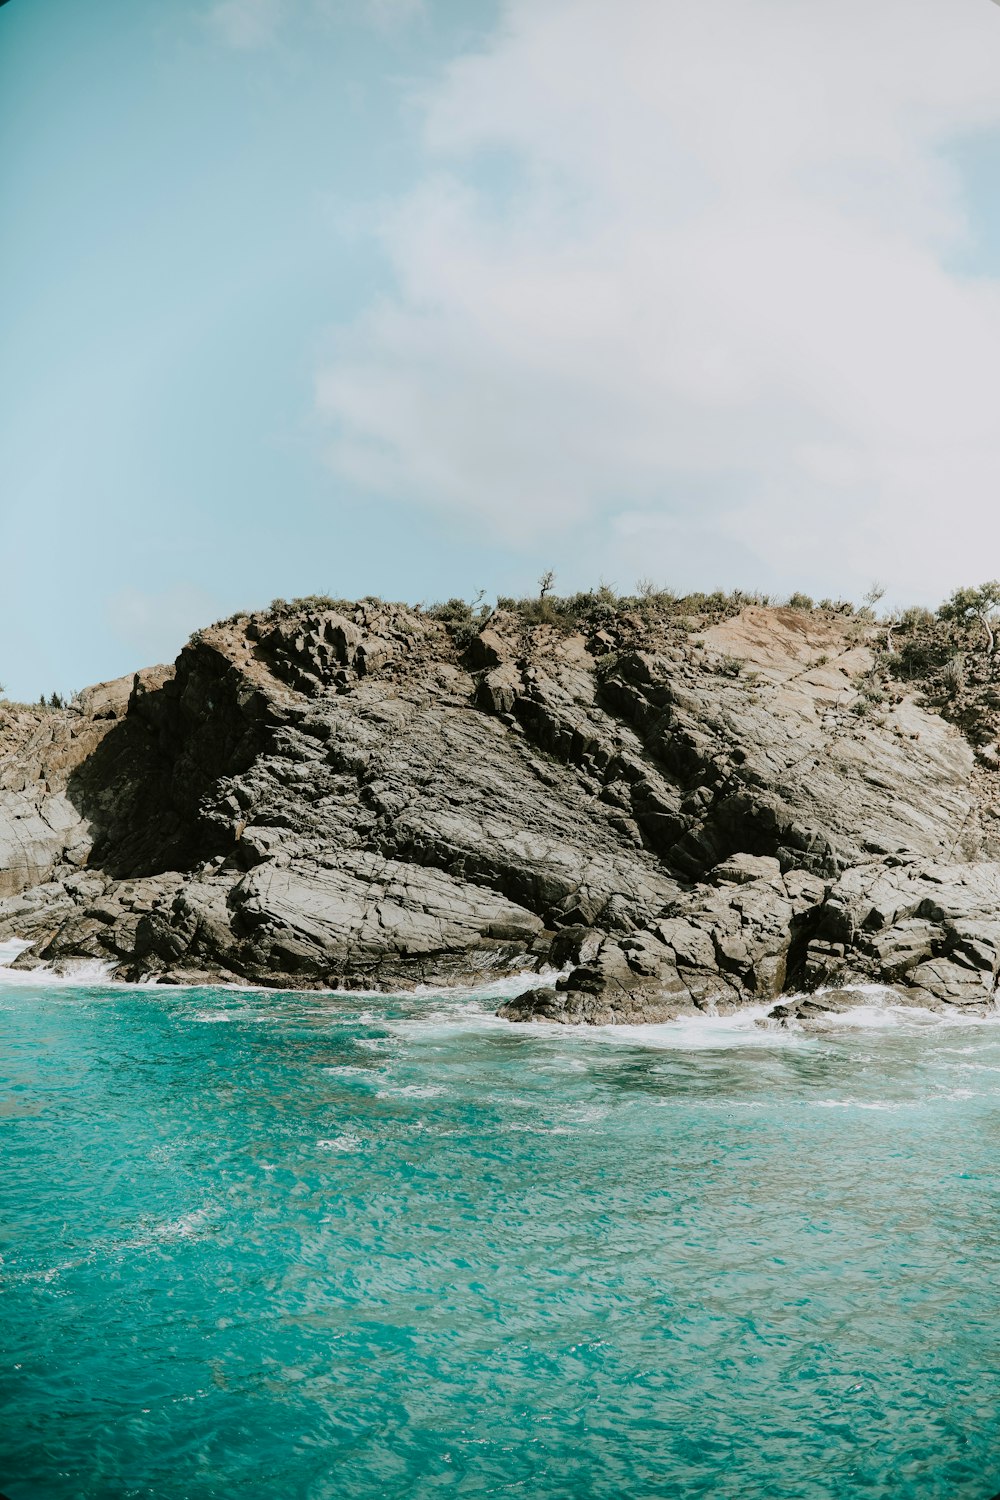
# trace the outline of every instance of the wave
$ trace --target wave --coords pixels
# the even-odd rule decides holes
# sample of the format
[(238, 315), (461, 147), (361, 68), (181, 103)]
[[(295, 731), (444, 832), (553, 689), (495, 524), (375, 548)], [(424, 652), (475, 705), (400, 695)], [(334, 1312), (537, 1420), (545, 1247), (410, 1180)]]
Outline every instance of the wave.
[[(473, 985), (420, 985), (398, 992), (359, 988), (312, 988), (305, 990), (282, 989), (267, 985), (218, 980), (213, 982), (165, 983), (153, 976), (138, 981), (113, 978), (116, 962), (87, 958), (65, 958), (52, 963), (43, 962), (28, 971), (9, 967), (24, 952), (34, 946), (31, 940), (13, 938), (0, 942), (0, 985), (84, 987), (99, 986), (115, 989), (153, 991), (164, 993), (207, 990), (237, 994), (310, 997), (385, 1001), (389, 999), (463, 1001), (487, 998), (506, 999), (518, 995), (531, 985), (552, 984), (565, 971), (547, 967), (491, 977)], [(225, 1013), (204, 1011), (199, 1018), (205, 1021), (221, 1021), (231, 1018)], [(356, 1019), (375, 1021), (376, 1015), (368, 1013)]]
[(12, 962), (20, 953), (33, 946), (32, 941), (16, 938), (0, 941), (0, 968)]
[(317, 1149), (338, 1151), (353, 1154), (364, 1150), (364, 1140), (356, 1133), (348, 1131), (335, 1137), (316, 1140)]
[(560, 1043), (563, 1049), (558, 1060), (562, 1067), (579, 1067), (580, 1044), (617, 1047), (638, 1047), (667, 1051), (699, 1051), (741, 1049), (800, 1049), (825, 1036), (832, 1039), (837, 1033), (915, 1033), (941, 1029), (966, 1030), (970, 1027), (994, 1027), (1000, 1019), (1000, 1010), (987, 1015), (967, 1015), (956, 1009), (938, 1010), (912, 1005), (889, 987), (871, 984), (840, 986), (837, 993), (857, 995), (857, 1005), (802, 1020), (777, 1018), (772, 1014), (776, 1006), (798, 999), (822, 1000), (824, 989), (810, 994), (793, 994), (732, 1010), (687, 1013), (669, 1021), (597, 1026), (538, 1021), (526, 1024), (508, 1022), (483, 1007), (482, 1001), (498, 997), (496, 989), (439, 994), (439, 1004), (418, 1014), (388, 1018), (381, 1023), (399, 1039), (432, 1038), (469, 1030), (530, 1036)]
[[(838, 993), (856, 995), (857, 1005), (802, 1019), (773, 1017), (774, 1006), (799, 999), (821, 1000), (827, 990), (797, 994), (721, 1012), (690, 1012), (666, 1022), (595, 1026), (538, 1021), (527, 1024), (510, 1022), (495, 1015), (496, 1004), (533, 986), (554, 983), (564, 971), (550, 968), (492, 976), (475, 985), (423, 986), (403, 992), (335, 989), (296, 991), (237, 983), (166, 985), (150, 980), (132, 982), (111, 978), (112, 963), (94, 959), (65, 960), (23, 971), (8, 967), (32, 942), (14, 937), (0, 944), (0, 986), (154, 991), (163, 996), (191, 991), (211, 992), (218, 1002), (194, 1013), (193, 1020), (212, 1025), (242, 1020), (282, 1020), (281, 1005), (293, 997), (300, 1003), (338, 1001), (337, 1013), (322, 1010), (330, 1026), (377, 1025), (391, 1036), (358, 1041), (374, 1050), (384, 1048), (390, 1038), (417, 1040), (474, 1030), (571, 1043), (566, 1062), (581, 1044), (671, 1051), (800, 1048), (811, 1039), (845, 1032), (883, 1033), (990, 1027), (1000, 1022), (1000, 1009), (986, 1015), (967, 1015), (956, 1009), (934, 1010), (912, 1005), (890, 987), (874, 983), (838, 986)], [(224, 995), (266, 996), (275, 1003), (263, 1015), (257, 1007), (225, 1007)], [(413, 1009), (400, 1014), (400, 1001)], [(390, 1004), (396, 1013), (384, 1013)]]
[(0, 985), (9, 986), (36, 987), (40, 985), (84, 988), (115, 983), (110, 977), (114, 965), (107, 961), (85, 958), (60, 960), (58, 968), (46, 963), (29, 970), (19, 970), (9, 967), (20, 954), (34, 945), (30, 942), (13, 938), (0, 944)]
[(381, 1099), (394, 1097), (422, 1099), (434, 1098), (443, 1095), (446, 1091), (444, 1085), (426, 1084), (428, 1085), (410, 1084), (404, 1085), (391, 1086), (378, 1090), (376, 1097)]

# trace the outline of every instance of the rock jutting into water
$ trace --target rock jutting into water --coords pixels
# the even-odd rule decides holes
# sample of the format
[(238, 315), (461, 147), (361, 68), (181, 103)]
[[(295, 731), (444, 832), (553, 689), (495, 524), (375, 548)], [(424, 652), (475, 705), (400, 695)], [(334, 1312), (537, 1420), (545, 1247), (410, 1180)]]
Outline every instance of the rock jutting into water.
[(886, 982), (919, 1004), (991, 1009), (1000, 967), (1000, 845), (995, 760), (900, 683), (871, 690), (880, 650), (875, 624), (840, 612), (754, 606), (692, 618), (624, 610), (531, 620), (514, 608), (471, 622), (370, 599), (356, 605), (317, 600), (237, 617), (197, 633), (173, 664), (86, 690), (67, 709), (0, 707), (0, 939), (30, 939), (17, 967), (105, 959), (119, 978), (388, 989), (480, 981), (502, 973), (539, 972), (499, 1013), (513, 1020), (644, 1022), (848, 984)]

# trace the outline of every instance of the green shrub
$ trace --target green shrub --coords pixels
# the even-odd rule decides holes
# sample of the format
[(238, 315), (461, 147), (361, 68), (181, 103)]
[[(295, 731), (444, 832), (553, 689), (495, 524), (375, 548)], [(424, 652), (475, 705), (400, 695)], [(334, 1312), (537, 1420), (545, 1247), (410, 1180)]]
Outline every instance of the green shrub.
[(991, 656), (997, 651), (996, 625), (1000, 606), (1000, 581), (992, 580), (976, 588), (962, 588), (955, 590), (948, 600), (939, 607), (938, 618), (947, 623), (951, 622), (967, 626), (977, 624), (985, 638), (985, 644)]
[(903, 610), (900, 614), (897, 626), (902, 630), (911, 631), (933, 628), (936, 618), (935, 614), (927, 608), (916, 606), (912, 606)]

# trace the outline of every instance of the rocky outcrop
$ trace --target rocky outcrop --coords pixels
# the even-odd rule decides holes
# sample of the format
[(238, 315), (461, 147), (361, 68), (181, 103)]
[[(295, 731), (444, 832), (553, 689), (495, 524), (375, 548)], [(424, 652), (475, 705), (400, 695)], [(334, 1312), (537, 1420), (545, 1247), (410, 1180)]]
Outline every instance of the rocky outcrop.
[(0, 703), (0, 898), (8, 898), (44, 884), (59, 869), (85, 867), (92, 853), (91, 825), (67, 793), (69, 778), (90, 760), (109, 731), (126, 717), (132, 695), (150, 680), (150, 672), (89, 688), (80, 695), (71, 711), (62, 712), (40, 709), (13, 711)]
[(992, 1005), (1000, 959), (1000, 881), (991, 798), (965, 738), (901, 689), (876, 702), (864, 685), (873, 661), (863, 622), (787, 609), (752, 608), (708, 627), (625, 614), (579, 633), (502, 614), (462, 636), (421, 611), (367, 601), (240, 617), (198, 633), (174, 664), (87, 691), (67, 710), (0, 712), (0, 936), (31, 939), (19, 966), (102, 958), (123, 978), (240, 980), (272, 985), (394, 988), (534, 970), (540, 977), (500, 1011), (510, 1018), (623, 1023), (782, 997), (786, 992), (867, 980), (891, 983), (929, 1001), (982, 1009)]

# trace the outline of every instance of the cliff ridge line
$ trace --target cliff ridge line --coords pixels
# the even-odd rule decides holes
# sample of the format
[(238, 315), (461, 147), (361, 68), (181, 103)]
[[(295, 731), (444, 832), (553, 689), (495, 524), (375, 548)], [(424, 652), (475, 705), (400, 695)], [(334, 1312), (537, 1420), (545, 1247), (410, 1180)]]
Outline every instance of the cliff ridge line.
[(924, 691), (886, 673), (885, 629), (845, 613), (752, 604), (691, 614), (611, 608), (599, 602), (568, 617), (502, 607), (488, 618), (384, 603), (313, 601), (235, 617), (196, 634), (174, 663), (89, 689), (65, 709), (0, 708), (0, 937), (30, 940), (18, 967), (102, 959), (123, 979), (399, 989), (537, 971), (522, 995), (500, 1008), (509, 1019), (607, 1023), (661, 1019), (864, 982), (890, 983), (917, 1003), (992, 1009), (1000, 964), (1000, 864), (994, 775), (987, 751), (928, 704)]

